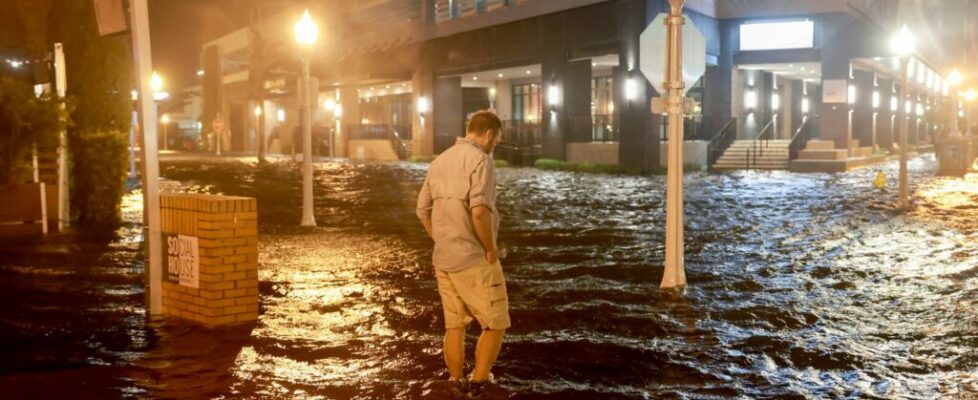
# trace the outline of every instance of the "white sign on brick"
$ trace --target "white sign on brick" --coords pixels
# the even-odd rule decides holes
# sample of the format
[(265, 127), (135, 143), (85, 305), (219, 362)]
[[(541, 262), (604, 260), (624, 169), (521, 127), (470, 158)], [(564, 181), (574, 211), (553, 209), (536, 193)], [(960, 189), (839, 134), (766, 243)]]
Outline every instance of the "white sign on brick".
[(200, 271), (198, 238), (194, 236), (180, 235), (171, 235), (166, 235), (164, 244), (165, 248), (167, 271), (167, 280), (178, 284), (184, 286), (195, 288), (199, 288), (199, 273)]

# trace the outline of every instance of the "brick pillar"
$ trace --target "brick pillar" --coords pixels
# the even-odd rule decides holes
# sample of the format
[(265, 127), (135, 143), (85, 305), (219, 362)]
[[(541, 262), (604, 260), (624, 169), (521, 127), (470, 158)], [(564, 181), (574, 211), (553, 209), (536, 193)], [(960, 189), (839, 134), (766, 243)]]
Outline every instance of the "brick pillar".
[[(163, 314), (196, 321), (210, 327), (258, 320), (257, 245), (257, 219), (256, 200), (252, 198), (188, 194), (161, 194), (161, 214), (164, 251)], [(172, 274), (171, 262), (179, 264), (193, 258), (198, 259), (197, 281), (188, 278), (194, 274)], [(195, 238), (197, 247), (181, 244)]]

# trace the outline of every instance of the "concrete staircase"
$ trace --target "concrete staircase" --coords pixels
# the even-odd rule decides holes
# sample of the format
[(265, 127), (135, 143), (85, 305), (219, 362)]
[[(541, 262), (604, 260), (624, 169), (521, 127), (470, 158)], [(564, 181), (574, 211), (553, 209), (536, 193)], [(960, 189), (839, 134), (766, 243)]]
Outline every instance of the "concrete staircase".
[(790, 151), (789, 153), (790, 140), (779, 140), (760, 141), (756, 143), (758, 147), (763, 146), (758, 153), (758, 148), (751, 148), (755, 145), (754, 140), (737, 140), (726, 150), (713, 166), (714, 170), (739, 170), (748, 168), (748, 155), (750, 155), (749, 169), (782, 170), (787, 170), (789, 165)]

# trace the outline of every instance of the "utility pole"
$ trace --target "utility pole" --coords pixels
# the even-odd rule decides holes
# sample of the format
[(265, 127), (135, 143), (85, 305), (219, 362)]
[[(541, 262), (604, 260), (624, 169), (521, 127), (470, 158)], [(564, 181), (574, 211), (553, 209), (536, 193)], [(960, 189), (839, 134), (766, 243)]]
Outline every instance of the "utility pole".
[(140, 141), (142, 165), (144, 225), (144, 237), (147, 244), (145, 271), (149, 287), (146, 292), (149, 315), (162, 315), (162, 265), (159, 190), (158, 185), (159, 175), (157, 155), (157, 114), (150, 82), (152, 68), (147, 0), (130, 0), (130, 10), (131, 32), (136, 81), (138, 89), (137, 105), (141, 118), (139, 126), (141, 132)]
[(669, 130), (667, 180), (665, 267), (660, 287), (664, 288), (685, 287), (686, 283), (684, 267), (684, 223), (683, 164), (682, 160), (684, 140), (683, 136), (684, 114), (683, 104), (684, 100), (684, 83), (682, 73), (682, 27), (684, 23), (682, 12), (685, 0), (669, 0), (671, 11), (665, 21), (667, 32), (666, 38), (668, 51), (666, 63), (666, 77), (668, 121)]
[(266, 114), (264, 108), (265, 89), (264, 86), (267, 67), (265, 60), (266, 57), (264, 45), (264, 39), (261, 33), (262, 11), (263, 4), (257, 1), (252, 3), (252, 22), (250, 30), (251, 45), (249, 82), (251, 91), (251, 97), (257, 102), (257, 107), (261, 107), (262, 113), (256, 113), (257, 130), (256, 128), (258, 163), (265, 163), (266, 145), (265, 122)]
[[(65, 127), (59, 133), (58, 166), (58, 218), (59, 232), (63, 232), (70, 224), (70, 207), (68, 184), (67, 152), (68, 151)], [(61, 43), (55, 43), (54, 48), (54, 63), (56, 75), (56, 92), (59, 99), (64, 100), (66, 93), (66, 68), (63, 47)], [(60, 106), (63, 111), (65, 106), (62, 101)]]

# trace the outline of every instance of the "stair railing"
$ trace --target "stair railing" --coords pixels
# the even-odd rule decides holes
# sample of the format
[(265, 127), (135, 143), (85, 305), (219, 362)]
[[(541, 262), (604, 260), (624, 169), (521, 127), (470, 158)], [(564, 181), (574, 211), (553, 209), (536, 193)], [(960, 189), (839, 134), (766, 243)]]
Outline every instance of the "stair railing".
[(811, 138), (812, 134), (812, 127), (813, 121), (807, 115), (803, 119), (802, 123), (793, 135), (789, 143), (789, 159), (793, 160), (798, 158), (803, 147)]
[(710, 139), (708, 143), (708, 169), (712, 169), (715, 163), (736, 139), (737, 133), (737, 118), (732, 118), (715, 134)]

